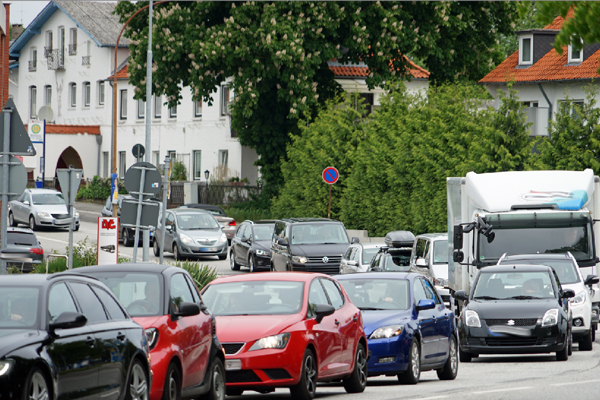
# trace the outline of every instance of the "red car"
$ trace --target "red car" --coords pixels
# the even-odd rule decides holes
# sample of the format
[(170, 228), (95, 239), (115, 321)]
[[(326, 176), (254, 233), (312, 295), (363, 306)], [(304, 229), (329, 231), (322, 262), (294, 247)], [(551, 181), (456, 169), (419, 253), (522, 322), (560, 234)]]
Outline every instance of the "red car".
[(149, 264), (122, 263), (117, 265), (106, 265), (77, 268), (75, 272), (95, 277), (107, 285), (126, 308), (135, 321), (145, 329), (150, 350), (153, 377), (149, 400), (170, 400), (189, 399), (224, 400), (225, 393), (224, 353), (216, 335), (214, 318), (205, 306), (191, 277), (184, 269), (172, 266)]
[(341, 379), (347, 392), (352, 393), (364, 392), (367, 380), (367, 343), (360, 310), (353, 305), (337, 281), (326, 275), (300, 272), (267, 272), (259, 274), (230, 276), (213, 280), (203, 291), (203, 299), (217, 318), (217, 335), (225, 350), (227, 395), (239, 395), (245, 390), (253, 390), (263, 393), (274, 391), (276, 387), (289, 387), (293, 398), (299, 400), (308, 400), (314, 397), (317, 383)]

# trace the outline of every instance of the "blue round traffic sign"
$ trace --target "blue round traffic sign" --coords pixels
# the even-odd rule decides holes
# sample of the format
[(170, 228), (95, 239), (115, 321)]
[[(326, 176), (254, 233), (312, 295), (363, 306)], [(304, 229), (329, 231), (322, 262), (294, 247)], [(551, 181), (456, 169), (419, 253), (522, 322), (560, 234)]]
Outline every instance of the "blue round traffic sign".
[(337, 169), (333, 167), (328, 167), (323, 170), (322, 176), (324, 181), (329, 184), (333, 184), (337, 182), (339, 178), (339, 173)]

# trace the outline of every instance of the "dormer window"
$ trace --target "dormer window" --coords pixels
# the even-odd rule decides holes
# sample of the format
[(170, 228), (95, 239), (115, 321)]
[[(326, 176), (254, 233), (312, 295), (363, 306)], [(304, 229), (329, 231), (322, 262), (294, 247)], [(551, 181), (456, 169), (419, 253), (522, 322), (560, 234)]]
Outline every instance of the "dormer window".
[(533, 35), (524, 35), (519, 38), (519, 65), (531, 65), (533, 58)]
[(581, 63), (583, 60), (583, 49), (581, 48), (577, 50), (576, 51), (570, 43), (568, 46), (568, 63)]

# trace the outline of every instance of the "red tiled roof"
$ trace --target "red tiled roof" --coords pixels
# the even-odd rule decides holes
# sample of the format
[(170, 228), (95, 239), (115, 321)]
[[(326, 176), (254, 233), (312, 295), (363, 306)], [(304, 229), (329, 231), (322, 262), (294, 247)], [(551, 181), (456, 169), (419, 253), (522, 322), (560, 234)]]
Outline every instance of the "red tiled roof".
[[(368, 67), (364, 66), (354, 66), (350, 65), (346, 66), (341, 65), (337, 66), (330, 66), (329, 67), (336, 77), (346, 77), (363, 78), (369, 76), (369, 71)], [(428, 79), (430, 75), (430, 72), (417, 65), (413, 61), (407, 60), (410, 66), (409, 71), (413, 78), (420, 79)]]
[[(117, 72), (117, 80), (126, 79), (130, 78), (129, 77), (128, 70), (128, 64), (126, 64), (122, 69)], [(107, 79), (112, 80), (114, 79), (114, 75), (112, 75)]]
[[(46, 123), (46, 134), (83, 134), (85, 133), (93, 135), (100, 135), (100, 126), (96, 125), (70, 125), (54, 124)], [(27, 129), (27, 124), (25, 124), (25, 128)]]
[[(512, 54), (492, 71), (479, 81), (481, 83), (503, 83), (511, 81), (520, 82), (538, 82), (549, 81), (582, 80), (586, 79), (599, 78), (598, 70), (600, 67), (600, 49), (585, 59), (582, 63), (575, 65), (567, 65), (568, 57), (567, 47), (563, 47), (563, 55), (559, 55), (554, 48), (552, 49), (534, 64), (525, 68), (518, 68), (519, 57), (518, 50)], [(550, 24), (543, 29), (553, 29), (557, 30), (561, 28), (564, 22), (563, 18), (559, 16)], [(571, 9), (567, 15), (567, 20), (574, 14)]]

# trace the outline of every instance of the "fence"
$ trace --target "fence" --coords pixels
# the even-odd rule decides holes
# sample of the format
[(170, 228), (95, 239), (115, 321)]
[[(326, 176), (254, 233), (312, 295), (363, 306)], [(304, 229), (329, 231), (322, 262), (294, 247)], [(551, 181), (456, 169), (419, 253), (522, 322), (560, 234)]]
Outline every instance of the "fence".
[[(170, 197), (167, 201), (167, 207), (177, 207), (188, 202), (195, 202), (208, 204), (225, 205), (230, 205), (247, 201), (260, 194), (261, 188), (257, 186), (252, 186), (237, 182), (212, 184), (206, 186), (206, 182), (191, 182), (175, 181), (171, 183), (171, 192)], [(162, 198), (162, 189), (157, 197)], [(186, 193), (189, 189), (190, 193)]]

